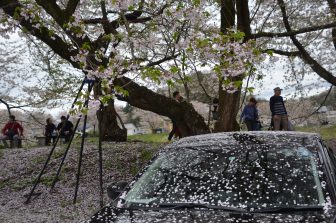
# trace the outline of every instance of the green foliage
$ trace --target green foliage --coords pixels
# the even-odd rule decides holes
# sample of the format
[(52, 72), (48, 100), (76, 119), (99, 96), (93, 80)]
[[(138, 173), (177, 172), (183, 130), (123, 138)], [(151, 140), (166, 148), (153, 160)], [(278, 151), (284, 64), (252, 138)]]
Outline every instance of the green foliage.
[(113, 99), (114, 98), (113, 95), (104, 95), (100, 97), (100, 100), (103, 104), (107, 105), (109, 101)]
[(114, 86), (114, 90), (118, 93), (122, 95), (127, 97), (129, 95), (128, 91), (119, 86)]
[(91, 49), (90, 43), (86, 42), (84, 43), (83, 43), (81, 48), (85, 50), (86, 50), (90, 51)]
[(132, 135), (128, 136), (128, 140), (137, 140), (150, 143), (162, 143), (167, 142), (167, 137), (169, 136), (165, 133), (161, 133), (163, 134), (148, 134), (136, 135)]
[(20, 14), (21, 8), (22, 7), (18, 6), (15, 8), (15, 10), (13, 18), (17, 20), (20, 20), (20, 16), (21, 18)]
[(179, 68), (176, 66), (171, 66), (170, 68), (170, 72), (172, 72), (174, 74), (178, 73), (179, 71), (180, 73), (180, 68)]
[(247, 89), (248, 93), (252, 94), (254, 92), (255, 88), (253, 87), (248, 87)]
[(169, 87), (173, 87), (174, 85), (174, 83), (172, 79), (168, 79), (170, 80), (166, 80), (168, 81), (166, 82)]
[(316, 125), (314, 126), (296, 127), (297, 132), (298, 131), (307, 132), (311, 132), (320, 134), (323, 139), (325, 140), (336, 139), (336, 125), (330, 126), (318, 126)]
[(156, 82), (156, 83), (160, 84), (161, 82), (160, 78), (162, 74), (161, 70), (157, 69), (159, 68), (149, 67), (147, 67), (143, 69), (141, 73), (142, 73), (142, 78), (145, 79), (149, 79)]
[(199, 6), (201, 2), (200, 0), (194, 0), (192, 1), (194, 6)]

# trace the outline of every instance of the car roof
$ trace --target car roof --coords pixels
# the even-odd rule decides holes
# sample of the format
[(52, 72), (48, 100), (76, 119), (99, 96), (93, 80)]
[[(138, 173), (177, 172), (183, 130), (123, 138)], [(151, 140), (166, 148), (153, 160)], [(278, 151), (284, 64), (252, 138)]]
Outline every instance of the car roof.
[(169, 148), (174, 148), (197, 146), (205, 146), (218, 145), (216, 146), (227, 145), (250, 144), (255, 143), (270, 144), (297, 143), (308, 145), (318, 141), (320, 137), (318, 133), (311, 133), (288, 131), (243, 131), (239, 132), (226, 132), (206, 134), (194, 136), (186, 137), (179, 140), (167, 146)]

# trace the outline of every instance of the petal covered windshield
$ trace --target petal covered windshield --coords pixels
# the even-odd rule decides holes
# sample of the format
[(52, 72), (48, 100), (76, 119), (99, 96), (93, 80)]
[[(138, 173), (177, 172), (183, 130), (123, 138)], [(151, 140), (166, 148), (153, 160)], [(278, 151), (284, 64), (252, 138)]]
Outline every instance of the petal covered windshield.
[(226, 206), (248, 208), (262, 208), (293, 205), (323, 205), (326, 201), (327, 191), (325, 177), (322, 171), (322, 167), (319, 161), (318, 154), (314, 146), (304, 146), (295, 143), (283, 145), (279, 144), (271, 146), (267, 144), (249, 145), (227, 145), (221, 148), (200, 146), (164, 150), (158, 157), (132, 186), (131, 190), (124, 196), (127, 204), (144, 204), (148, 205), (174, 203), (199, 203), (220, 206)]

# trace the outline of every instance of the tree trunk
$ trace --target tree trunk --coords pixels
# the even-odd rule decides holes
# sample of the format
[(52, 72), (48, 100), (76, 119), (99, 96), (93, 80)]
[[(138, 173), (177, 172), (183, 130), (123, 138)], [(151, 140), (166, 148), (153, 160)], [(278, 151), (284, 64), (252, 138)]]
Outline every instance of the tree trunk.
[(238, 131), (240, 128), (236, 118), (238, 112), (240, 99), (241, 92), (241, 88), (234, 93), (229, 93), (221, 88), (220, 87), (219, 94), (219, 106), (218, 110), (219, 114), (220, 114), (219, 119), (215, 124), (214, 129), (215, 127), (215, 132), (217, 132)]
[(119, 99), (127, 102), (131, 105), (141, 109), (151, 111), (159, 115), (166, 116), (175, 121), (183, 137), (188, 136), (209, 133), (210, 131), (204, 120), (204, 118), (194, 110), (193, 106), (189, 103), (184, 101), (184, 102), (179, 103), (172, 99), (154, 92), (145, 87), (140, 86), (128, 78), (126, 77), (122, 77), (115, 80), (114, 83), (116, 86), (120, 86), (128, 92), (128, 96), (117, 95), (118, 100)]
[[(219, 90), (219, 120), (215, 124), (215, 132), (237, 131), (240, 129), (239, 125), (237, 121), (237, 116), (239, 108), (241, 92), (241, 88), (238, 88), (235, 93), (229, 93), (222, 88), (220, 83)], [(226, 33), (228, 28), (231, 28), (235, 26), (235, 12), (237, 12), (237, 26), (238, 30), (244, 32), (246, 36), (245, 41), (248, 40), (251, 33), (250, 28), (250, 22), (248, 5), (248, 1), (244, 0), (238, 0), (234, 1), (230, 0), (221, 0), (221, 32)], [(233, 81), (239, 81), (243, 80), (244, 76), (242, 73), (242, 75), (233, 79)], [(235, 7), (234, 2), (236, 2), (236, 10)]]
[(117, 113), (114, 106), (114, 100), (110, 100), (110, 101), (107, 106), (102, 107), (101, 109), (97, 111), (97, 115), (99, 128), (102, 132), (101, 131), (102, 137), (102, 141), (108, 141), (125, 142), (127, 139), (127, 129), (119, 127), (117, 119)]
[[(223, 89), (220, 82), (219, 91), (219, 106), (218, 110), (219, 114), (219, 120), (215, 122), (214, 131), (219, 132), (234, 131), (239, 130), (239, 126), (236, 120), (236, 117), (238, 112), (237, 105), (239, 104), (240, 100), (241, 89), (234, 93), (229, 93)], [(235, 26), (235, 8), (234, 1), (230, 0), (221, 0), (221, 32), (226, 34), (227, 29), (231, 28)]]

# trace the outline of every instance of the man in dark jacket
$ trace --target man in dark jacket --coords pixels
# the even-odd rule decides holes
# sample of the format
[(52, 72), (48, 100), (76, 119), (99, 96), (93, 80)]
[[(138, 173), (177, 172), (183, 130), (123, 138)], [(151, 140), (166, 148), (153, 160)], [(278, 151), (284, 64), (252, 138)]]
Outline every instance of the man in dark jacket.
[(59, 123), (56, 129), (57, 129), (59, 136), (65, 139), (64, 143), (68, 143), (73, 133), (73, 126), (72, 122), (71, 122), (64, 116), (62, 116), (61, 119), (61, 123)]
[(275, 87), (277, 88), (274, 88), (274, 94), (270, 99), (270, 109), (272, 113), (272, 117), (274, 124), (274, 130), (277, 131), (281, 130), (280, 126), (281, 126), (283, 130), (287, 131), (288, 129), (288, 118), (286, 109), (284, 103), (283, 98), (279, 95), (281, 95), (281, 90), (279, 87)]
[(45, 131), (44, 133), (46, 138), (45, 139), (45, 145), (48, 146), (51, 144), (51, 138), (52, 140), (54, 145), (56, 137), (57, 136), (56, 131), (56, 127), (53, 123), (51, 119), (52, 118), (47, 118), (46, 120)]

